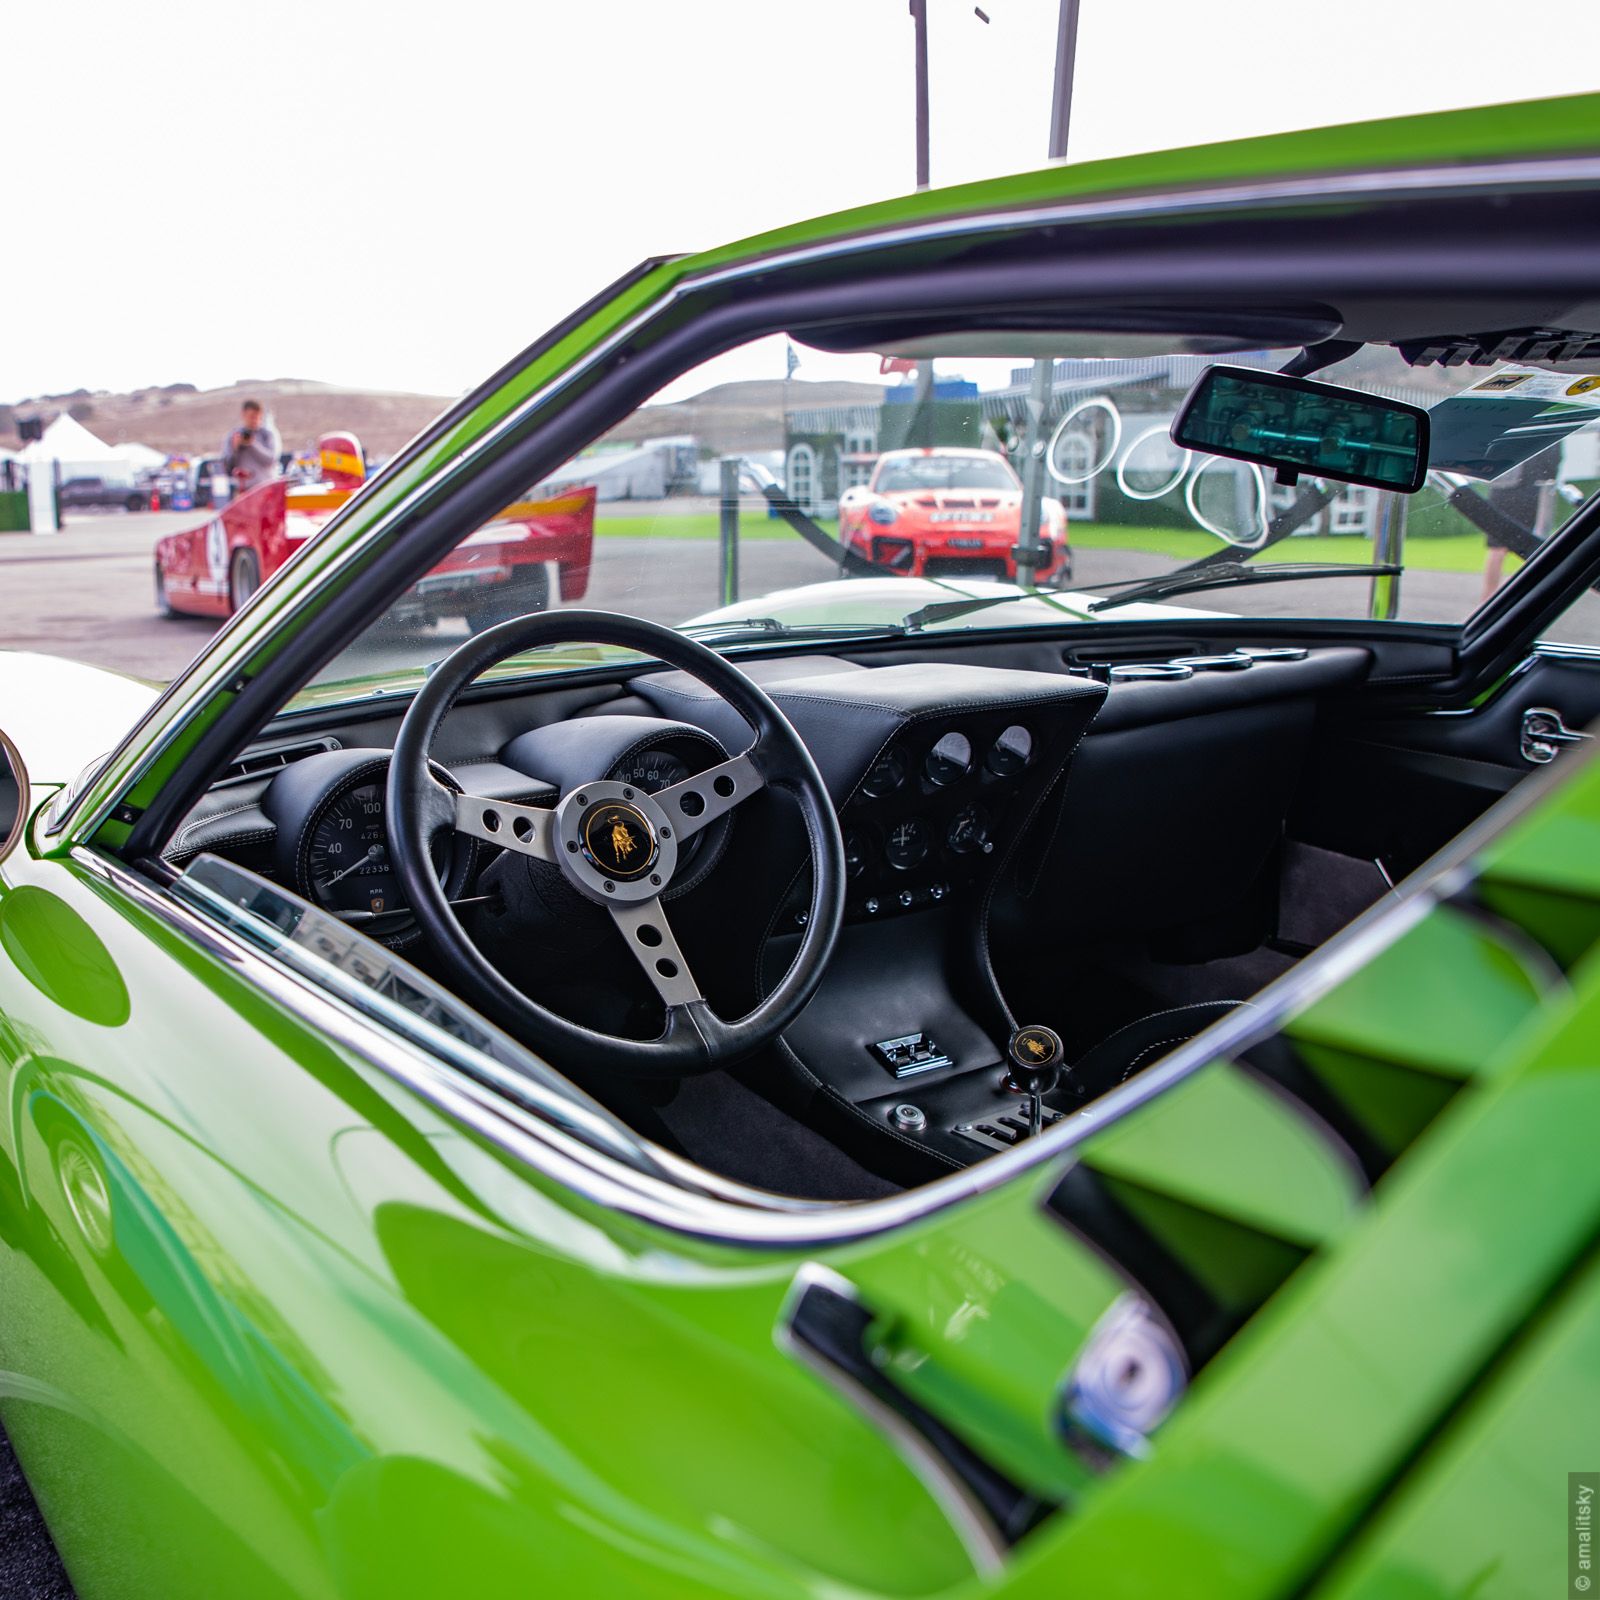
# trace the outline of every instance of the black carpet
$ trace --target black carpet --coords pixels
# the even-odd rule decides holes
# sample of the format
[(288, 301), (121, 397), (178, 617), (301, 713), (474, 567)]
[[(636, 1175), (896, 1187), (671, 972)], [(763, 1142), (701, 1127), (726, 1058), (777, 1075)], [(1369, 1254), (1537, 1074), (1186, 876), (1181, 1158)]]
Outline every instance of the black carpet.
[(0, 1600), (75, 1600), (73, 1591), (5, 1434), (0, 1430)]
[(897, 1192), (897, 1186), (870, 1173), (820, 1135), (795, 1120), (726, 1073), (715, 1071), (683, 1078), (672, 1100), (658, 1114), (685, 1155), (735, 1181), (806, 1199), (865, 1200)]

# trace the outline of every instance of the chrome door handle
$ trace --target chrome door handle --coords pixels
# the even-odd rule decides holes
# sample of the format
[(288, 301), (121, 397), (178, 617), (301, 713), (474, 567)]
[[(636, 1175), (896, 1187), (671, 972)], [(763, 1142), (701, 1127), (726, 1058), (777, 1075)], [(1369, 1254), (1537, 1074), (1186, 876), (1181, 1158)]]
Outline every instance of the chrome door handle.
[(1563, 745), (1578, 743), (1589, 739), (1592, 735), (1567, 728), (1559, 711), (1544, 706), (1525, 709), (1521, 722), (1520, 750), (1524, 759), (1533, 764), (1547, 764), (1554, 760)]

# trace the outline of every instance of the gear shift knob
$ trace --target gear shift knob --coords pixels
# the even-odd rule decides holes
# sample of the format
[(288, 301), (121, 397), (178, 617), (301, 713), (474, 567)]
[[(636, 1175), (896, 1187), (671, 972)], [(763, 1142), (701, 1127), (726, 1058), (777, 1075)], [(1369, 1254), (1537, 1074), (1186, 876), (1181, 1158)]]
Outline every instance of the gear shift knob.
[(1007, 1047), (1009, 1066), (1008, 1086), (1016, 1092), (1027, 1095), (1030, 1103), (1030, 1136), (1036, 1136), (1040, 1132), (1042, 1117), (1042, 1098), (1057, 1084), (1064, 1059), (1064, 1047), (1059, 1035), (1044, 1025), (1030, 1025), (1019, 1028), (1012, 1034)]

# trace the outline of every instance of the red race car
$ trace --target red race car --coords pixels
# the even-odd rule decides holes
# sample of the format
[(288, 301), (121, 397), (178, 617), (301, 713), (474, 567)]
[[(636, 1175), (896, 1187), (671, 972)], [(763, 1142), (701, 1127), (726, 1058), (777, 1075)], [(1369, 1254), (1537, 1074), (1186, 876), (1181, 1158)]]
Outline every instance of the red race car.
[[(898, 574), (922, 577), (957, 576), (1017, 579), (1015, 548), (1019, 538), (1023, 489), (1010, 463), (997, 452), (970, 448), (934, 447), (888, 451), (878, 458), (869, 483), (849, 489), (840, 498), (840, 539), (855, 553)], [(1043, 546), (1037, 579), (1060, 584), (1071, 576), (1066, 510), (1058, 500), (1047, 497), (1042, 500), (1040, 531)]]
[[(155, 549), (155, 598), (162, 612), (226, 617), (232, 614), (337, 511), (366, 478), (362, 448), (352, 435), (338, 433), (318, 441), (323, 482), (305, 487), (279, 478), (246, 492), (203, 524), (159, 540)], [(544, 607), (550, 601), (548, 563), (557, 565), (560, 598), (567, 603), (584, 598), (592, 559), (596, 489), (581, 485), (547, 499), (511, 504), (454, 550), (411, 589), (404, 609), (419, 621), (463, 615), (472, 626)]]

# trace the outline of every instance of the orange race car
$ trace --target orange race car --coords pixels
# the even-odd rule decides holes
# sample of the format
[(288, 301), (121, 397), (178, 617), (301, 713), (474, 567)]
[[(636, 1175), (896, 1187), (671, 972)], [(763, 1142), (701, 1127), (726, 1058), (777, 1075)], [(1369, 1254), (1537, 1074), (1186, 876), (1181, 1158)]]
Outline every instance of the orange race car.
[[(352, 434), (327, 434), (318, 442), (322, 483), (304, 486), (279, 478), (246, 492), (202, 524), (159, 540), (155, 548), (155, 599), (164, 613), (229, 617), (326, 522), (364, 482), (366, 471), (362, 447)], [(596, 489), (580, 485), (549, 498), (510, 505), (461, 544), (409, 590), (403, 608), (419, 622), (460, 615), (475, 627), (480, 611), (491, 620), (544, 608), (550, 600), (549, 565), (556, 566), (560, 598), (566, 602), (581, 600), (587, 591), (592, 556)]]
[[(1023, 490), (1019, 478), (1005, 457), (994, 451), (950, 446), (887, 451), (878, 458), (869, 483), (846, 490), (839, 503), (841, 541), (859, 556), (899, 574), (922, 577), (955, 576), (1017, 579), (1015, 552), (1020, 533)], [(1059, 585), (1071, 576), (1071, 558), (1065, 507), (1048, 496), (1042, 500), (1040, 530), (1043, 547), (1036, 577)]]

